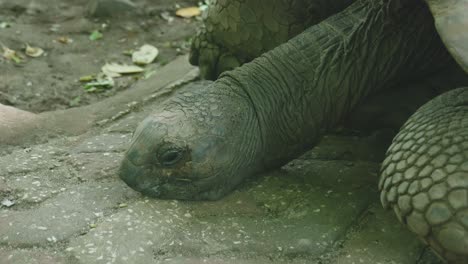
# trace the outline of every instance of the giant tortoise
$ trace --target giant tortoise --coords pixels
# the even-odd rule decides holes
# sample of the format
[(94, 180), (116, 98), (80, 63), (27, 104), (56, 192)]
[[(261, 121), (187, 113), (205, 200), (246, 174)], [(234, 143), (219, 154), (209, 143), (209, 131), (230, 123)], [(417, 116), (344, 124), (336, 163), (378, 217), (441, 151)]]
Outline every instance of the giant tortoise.
[[(323, 134), (333, 128), (369, 95), (390, 89), (403, 80), (431, 75), (455, 60), (464, 71), (468, 72), (468, 0), (357, 0), (352, 3), (343, 0), (325, 1), (305, 1), (303, 10), (295, 5), (301, 1), (273, 1), (271, 5), (264, 1), (220, 1), (214, 3), (221, 10), (232, 5), (238, 11), (231, 14), (232, 18), (214, 17), (204, 30), (195, 40), (191, 61), (201, 66), (204, 77), (213, 78), (226, 69), (215, 82), (201, 89), (179, 94), (166, 102), (138, 126), (120, 169), (120, 176), (131, 187), (153, 197), (190, 200), (219, 199), (232, 190), (245, 178), (269, 169), (279, 167), (314, 146)], [(388, 150), (380, 178), (381, 200), (385, 207), (393, 208), (399, 220), (431, 247), (443, 258), (452, 263), (468, 263), (468, 87), (455, 89), (437, 97), (423, 106), (405, 123)], [(294, 14), (276, 19), (267, 16), (278, 13), (275, 5)], [(251, 2), (264, 3), (264, 16), (260, 16), (262, 7)], [(235, 30), (239, 35), (230, 36)]]

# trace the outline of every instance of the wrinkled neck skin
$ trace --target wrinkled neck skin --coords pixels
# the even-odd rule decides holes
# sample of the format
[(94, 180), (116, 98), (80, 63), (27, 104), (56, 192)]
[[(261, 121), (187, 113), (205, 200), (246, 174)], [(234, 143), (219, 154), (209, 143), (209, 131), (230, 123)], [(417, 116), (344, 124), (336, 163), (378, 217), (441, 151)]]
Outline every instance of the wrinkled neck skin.
[(418, 1), (409, 1), (403, 6), (394, 6), (378, 1), (358, 1), (344, 11), (307, 30), (287, 43), (263, 55), (252, 62), (222, 75), (218, 82), (243, 91), (254, 109), (259, 126), (261, 145), (261, 168), (275, 168), (281, 166), (314, 146), (323, 134), (332, 128), (364, 98), (369, 94), (390, 86), (402, 80), (424, 75), (436, 70), (451, 60), (433, 27), (432, 17), (423, 3)]

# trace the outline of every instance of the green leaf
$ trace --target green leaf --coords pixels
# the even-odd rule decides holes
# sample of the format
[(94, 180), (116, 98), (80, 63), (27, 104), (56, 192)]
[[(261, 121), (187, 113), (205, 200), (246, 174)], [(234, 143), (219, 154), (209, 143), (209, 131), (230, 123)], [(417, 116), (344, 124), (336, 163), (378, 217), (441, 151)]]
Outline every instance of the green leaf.
[(76, 97), (71, 100), (70, 99), (69, 105), (72, 107), (78, 106), (81, 100), (81, 96), (78, 96)]
[(95, 41), (100, 39), (103, 38), (103, 34), (98, 30), (94, 30), (90, 35), (89, 38), (91, 41)]

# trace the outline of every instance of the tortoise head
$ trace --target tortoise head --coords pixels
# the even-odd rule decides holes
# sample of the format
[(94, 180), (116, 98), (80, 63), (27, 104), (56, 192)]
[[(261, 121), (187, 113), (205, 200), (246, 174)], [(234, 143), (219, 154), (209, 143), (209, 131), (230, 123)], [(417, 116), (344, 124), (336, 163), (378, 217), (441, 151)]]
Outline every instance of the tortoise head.
[(120, 176), (130, 187), (149, 196), (166, 199), (199, 200), (214, 200), (220, 198), (229, 192), (245, 178), (253, 173), (256, 168), (256, 140), (253, 126), (251, 125), (248, 106), (230, 98), (227, 103), (219, 104), (220, 96), (209, 96), (205, 93), (197, 95), (190, 92), (178, 95), (171, 100), (160, 110), (147, 117), (137, 128), (133, 136), (130, 148), (126, 152), (119, 171)]

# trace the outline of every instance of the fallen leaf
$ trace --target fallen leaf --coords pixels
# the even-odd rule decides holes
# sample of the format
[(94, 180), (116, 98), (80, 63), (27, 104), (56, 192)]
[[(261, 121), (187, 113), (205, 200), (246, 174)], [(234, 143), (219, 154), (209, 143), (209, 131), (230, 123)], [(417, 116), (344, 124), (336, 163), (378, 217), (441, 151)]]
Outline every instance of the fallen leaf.
[(194, 7), (189, 7), (178, 9), (175, 14), (180, 17), (187, 18), (196, 17), (194, 16), (199, 16), (201, 13), (201, 11), (199, 7), (193, 6)]
[(78, 106), (81, 100), (81, 96), (78, 96), (76, 97), (71, 100), (70, 100), (69, 104), (71, 107), (75, 107)]
[(81, 82), (88, 82), (92, 81), (96, 79), (96, 75), (95, 75), (91, 74), (93, 75), (88, 75), (80, 77), (79, 80)]
[(64, 36), (60, 37), (56, 40), (59, 42), (63, 44), (69, 44), (73, 42), (73, 38), (72, 40), (71, 38)]
[(152, 70), (150, 71), (145, 71), (143, 78), (146, 79), (147, 79), (156, 73), (156, 70)]
[(208, 9), (208, 5), (206, 4), (202, 4), (198, 6), (200, 7), (199, 8), (201, 12), (203, 12), (207, 10)]
[(105, 73), (110, 72), (110, 73), (127, 74), (139, 73), (144, 71), (143, 68), (137, 66), (131, 65), (122, 64), (112, 63), (107, 63), (102, 67), (102, 71)]
[(122, 74), (115, 72), (111, 71), (108, 67), (104, 66), (101, 69), (103, 74), (111, 78), (115, 78), (123, 76), (122, 75)]
[(16, 202), (8, 199), (4, 199), (0, 204), (6, 207), (10, 207), (14, 205), (15, 203)]
[(39, 57), (44, 54), (44, 50), (38, 47), (32, 47), (27, 44), (26, 45), (25, 54), (31, 57)]
[(170, 15), (170, 13), (166, 11), (165, 11), (161, 13), (160, 14), (161, 18), (162, 18), (168, 22), (168, 23), (172, 23), (170, 22), (174, 21), (174, 17)]
[(137, 51), (133, 52), (132, 57), (133, 64), (134, 63), (140, 65), (144, 65), (152, 63), (159, 53), (159, 50), (155, 47), (151, 45), (145, 44)]
[(95, 81), (89, 82), (84, 85), (84, 89), (88, 92), (98, 92), (111, 88), (115, 85), (114, 80), (110, 77), (102, 73), (97, 76)]
[(131, 49), (129, 50), (124, 50), (122, 53), (123, 55), (128, 56), (132, 56), (132, 55), (135, 51)]
[(91, 89), (92, 88), (102, 87), (103, 88), (108, 88), (112, 87), (114, 83), (108, 79), (106, 80), (97, 81), (93, 82), (90, 82), (86, 84), (85, 84), (84, 88), (87, 90)]
[(103, 36), (103, 35), (99, 30), (95, 30), (89, 35), (89, 39), (93, 41), (101, 39)]
[(92, 87), (85, 87), (85, 89), (88, 93), (92, 93), (98, 91), (98, 89), (94, 86), (90, 86)]
[(4, 28), (2, 29), (6, 28), (9, 28), (11, 25), (9, 23), (5, 22), (0, 22), (0, 28)]
[(3, 50), (3, 52), (2, 56), (8, 60), (12, 60), (16, 63), (21, 63), (22, 60), (20, 56), (17, 52), (13, 50), (8, 48), (9, 47), (2, 46)]
[(61, 25), (59, 24), (52, 24), (49, 29), (51, 32), (58, 32), (60, 29)]

